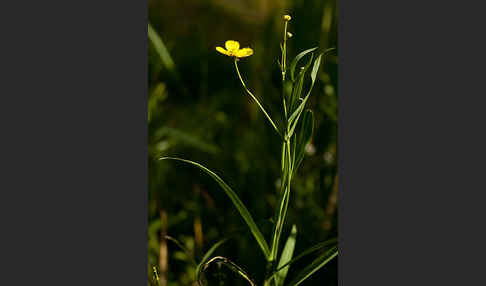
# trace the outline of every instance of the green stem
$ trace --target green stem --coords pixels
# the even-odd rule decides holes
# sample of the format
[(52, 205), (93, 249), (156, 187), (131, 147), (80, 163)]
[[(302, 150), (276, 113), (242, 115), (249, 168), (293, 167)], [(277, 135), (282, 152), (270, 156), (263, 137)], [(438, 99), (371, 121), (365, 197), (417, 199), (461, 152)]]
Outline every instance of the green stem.
[[(278, 208), (279, 207), (272, 239), (272, 246), (270, 254), (270, 258), (267, 265), (267, 273), (274, 270), (277, 259), (280, 238), (285, 221), (287, 213), (290, 191), (290, 186), (293, 164), (290, 149), (291, 151), (291, 138), (288, 138), (289, 130), (288, 117), (285, 96), (285, 86), (286, 64), (286, 48), (287, 30), (288, 22), (285, 20), (284, 32), (284, 36), (282, 48), (282, 59), (281, 63), (282, 79), (282, 101), (287, 129), (285, 132), (284, 141), (282, 147), (282, 156), (281, 160), (282, 168), (282, 187), (280, 193), (281, 195)], [(276, 283), (276, 277), (265, 280), (264, 286), (270, 286), (272, 280)], [(285, 178), (285, 171), (287, 174), (287, 182), (284, 182)]]
[(285, 81), (286, 67), (286, 47), (287, 31), (287, 27), (288, 23), (289, 22), (285, 21), (284, 32), (284, 37), (282, 53), (282, 79), (283, 83)]
[(258, 106), (264, 114), (269, 121), (272, 126), (281, 138), (281, 134), (279, 130), (273, 121), (264, 108), (260, 103), (256, 97), (250, 92), (243, 80), (239, 71), (239, 69), (237, 63), (238, 60), (235, 57), (234, 64), (235, 62), (235, 67), (239, 78), (245, 90), (252, 98), (257, 104)]

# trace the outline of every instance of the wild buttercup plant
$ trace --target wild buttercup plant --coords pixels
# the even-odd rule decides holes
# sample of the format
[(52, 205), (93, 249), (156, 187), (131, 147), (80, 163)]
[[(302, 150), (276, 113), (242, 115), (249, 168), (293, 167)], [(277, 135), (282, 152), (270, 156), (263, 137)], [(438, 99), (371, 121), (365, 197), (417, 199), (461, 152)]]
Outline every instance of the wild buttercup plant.
[[(219, 256), (210, 258), (212, 254), (225, 240), (216, 243), (204, 256), (196, 268), (196, 280), (201, 286), (203, 274), (210, 264), (215, 263), (225, 266), (242, 276), (251, 285), (278, 286), (288, 285), (295, 286), (300, 284), (338, 255), (337, 239), (333, 239), (319, 243), (293, 258), (294, 249), (296, 241), (297, 229), (294, 224), (282, 250), (279, 255), (279, 246), (283, 229), (285, 224), (291, 191), (291, 182), (304, 157), (305, 147), (312, 137), (313, 131), (313, 112), (308, 109), (304, 110), (315, 82), (320, 65), (322, 56), (335, 49), (330, 49), (320, 54), (313, 60), (317, 47), (305, 50), (298, 54), (288, 67), (286, 58), (287, 48), (287, 39), (293, 35), (287, 31), (291, 17), (284, 14), (283, 19), (284, 25), (283, 40), (281, 44), (281, 60), (277, 62), (280, 67), (282, 76), (282, 103), (284, 126), (278, 127), (275, 122), (256, 97), (248, 88), (243, 79), (238, 67), (239, 60), (252, 55), (254, 51), (249, 47), (241, 48), (239, 42), (232, 40), (225, 41), (225, 48), (216, 47), (216, 51), (233, 59), (236, 72), (243, 87), (246, 92), (258, 106), (282, 142), (281, 151), (281, 182), (278, 205), (275, 211), (273, 232), (269, 244), (256, 224), (251, 214), (237, 195), (217, 174), (200, 164), (189, 160), (171, 157), (163, 157), (159, 160), (175, 160), (187, 163), (199, 168), (212, 177), (229, 197), (244, 220), (256, 241), (266, 260), (266, 275), (258, 285), (253, 278), (239, 266), (227, 258)], [(304, 256), (325, 249), (306, 267), (298, 272), (291, 282), (284, 284), (290, 265)], [(305, 77), (312, 64), (312, 68), (310, 72), (311, 84), (306, 94), (304, 91), (304, 85)], [(299, 63), (305, 56), (309, 56), (307, 63), (296, 70)]]

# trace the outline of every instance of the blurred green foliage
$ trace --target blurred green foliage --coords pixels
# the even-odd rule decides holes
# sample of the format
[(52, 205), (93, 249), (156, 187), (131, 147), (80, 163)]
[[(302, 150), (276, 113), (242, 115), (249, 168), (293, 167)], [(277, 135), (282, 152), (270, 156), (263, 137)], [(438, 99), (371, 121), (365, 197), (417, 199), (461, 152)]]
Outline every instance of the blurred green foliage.
[[(235, 73), (232, 60), (216, 52), (214, 47), (223, 45), (226, 40), (233, 39), (254, 49), (255, 54), (238, 64), (247, 84), (260, 99), (265, 108), (276, 118), (281, 117), (281, 76), (277, 61), (280, 55), (279, 43), (282, 37), (282, 15), (287, 13), (293, 16), (289, 30), (294, 36), (288, 41), (287, 53), (289, 58), (310, 47), (318, 46), (321, 52), (337, 45), (337, 4), (335, 0), (259, 1), (199, 0), (167, 1), (149, 0), (149, 54), (148, 63), (149, 93), (148, 106), (149, 202), (148, 257), (149, 281), (154, 285), (153, 265), (158, 269), (162, 285), (193, 285), (195, 270), (193, 259), (197, 262), (214, 243), (225, 237), (231, 238), (214, 252), (229, 258), (255, 277), (264, 275), (264, 258), (236, 210), (214, 181), (197, 169), (179, 164), (162, 164), (157, 159), (162, 156), (176, 156), (200, 162), (216, 172), (237, 192), (268, 239), (272, 228), (271, 218), (277, 201), (280, 171), (280, 141), (256, 106), (245, 93)], [(308, 104), (314, 113), (315, 123), (314, 137), (306, 149), (306, 155), (293, 182), (288, 221), (283, 236), (287, 238), (292, 224), (296, 224), (299, 230), (296, 240), (296, 254), (320, 241), (337, 236), (337, 55), (333, 54), (325, 59)], [(305, 281), (304, 285), (337, 285), (337, 259)], [(310, 257), (289, 267), (288, 279), (291, 280), (299, 268), (307, 265), (314, 257)], [(227, 285), (247, 285), (245, 281), (226, 273)], [(184, 251), (172, 241), (163, 239), (163, 235), (170, 235), (182, 244)], [(215, 271), (215, 276), (222, 276), (221, 272)]]

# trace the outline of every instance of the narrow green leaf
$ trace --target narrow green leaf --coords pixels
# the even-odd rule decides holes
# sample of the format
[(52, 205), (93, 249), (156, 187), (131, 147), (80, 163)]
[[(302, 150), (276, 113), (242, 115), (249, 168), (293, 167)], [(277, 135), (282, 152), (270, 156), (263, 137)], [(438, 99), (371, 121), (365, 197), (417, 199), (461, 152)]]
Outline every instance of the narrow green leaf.
[(313, 85), (315, 81), (317, 74), (318, 71), (320, 66), (321, 59), (323, 54), (320, 54), (316, 59), (315, 61), (311, 72), (312, 84)]
[(220, 256), (217, 256), (212, 258), (203, 265), (201, 269), (197, 274), (197, 281), (199, 286), (202, 286), (201, 279), (201, 274), (205, 272), (208, 267), (211, 263), (216, 263), (224, 265), (229, 269), (242, 277), (252, 286), (256, 286), (255, 282), (251, 278), (242, 268), (235, 263), (228, 259), (224, 257)]
[(207, 168), (200, 164), (192, 161), (179, 158), (169, 157), (163, 157), (158, 160), (174, 160), (184, 162), (195, 166), (199, 168), (212, 177), (220, 186), (231, 200), (240, 214), (247, 224), (250, 230), (260, 247), (264, 255), (268, 258), (270, 253), (268, 245), (263, 236), (261, 232), (255, 223), (251, 215), (245, 206), (234, 191), (217, 175), (213, 172)]
[(307, 98), (305, 98), (299, 103), (298, 107), (295, 110), (291, 115), (288, 120), (290, 125), (292, 125), (298, 116), (300, 116), (300, 114), (303, 110), (304, 107), (307, 100)]
[(316, 59), (314, 62), (313, 67), (311, 73), (311, 78), (312, 80), (311, 85), (308, 92), (306, 96), (294, 112), (289, 118), (289, 122), (291, 126), (289, 133), (291, 137), (299, 120), (301, 114), (309, 97), (315, 83), (316, 76), (320, 66), (321, 59), (323, 54), (320, 54)]
[(308, 62), (304, 67), (302, 67), (297, 76), (297, 78), (293, 86), (293, 88), (291, 96), (289, 102), (289, 112), (293, 112), (296, 107), (298, 103), (298, 99), (300, 99), (305, 79), (305, 75), (312, 62), (313, 58), (313, 54), (312, 53), (310, 59)]
[(338, 255), (338, 250), (337, 246), (336, 246), (321, 255), (314, 260), (311, 264), (306, 267), (300, 272), (297, 275), (288, 285), (289, 286), (295, 286), (299, 285), (313, 274), (320, 269), (325, 265), (331, 260)]
[(200, 262), (197, 266), (196, 271), (196, 273), (199, 273), (203, 264), (207, 261), (217, 248), (227, 241), (228, 239), (226, 238), (224, 239), (223, 239), (214, 244), (204, 255)]
[(313, 134), (314, 126), (313, 112), (308, 108), (304, 113), (301, 126), (299, 131), (297, 135), (296, 153), (296, 159), (294, 162), (293, 171), (297, 170), (304, 157), (305, 153), (305, 146), (309, 143), (311, 139)]
[(321, 242), (307, 249), (297, 256), (288, 262), (282, 265), (279, 265), (277, 269), (275, 271), (269, 278), (270, 279), (274, 276), (282, 269), (287, 266), (292, 264), (304, 257), (312, 253), (322, 249), (327, 246), (332, 245), (337, 243), (337, 238), (336, 238)]
[(148, 26), (148, 37), (150, 41), (153, 45), (155, 49), (166, 69), (167, 69), (172, 72), (174, 71), (174, 67), (175, 67), (174, 63), (170, 55), (161, 38), (158, 34), (149, 23)]
[[(291, 260), (294, 250), (296, 242), (297, 229), (295, 225), (293, 225), (292, 228), (281, 255), (278, 266), (279, 268)], [(284, 282), (288, 272), (289, 266), (284, 266), (281, 270), (277, 272), (276, 276), (276, 280), (277, 286), (281, 286), (284, 285)]]
[(298, 73), (297, 77), (294, 83), (293, 84), (292, 91), (289, 98), (288, 103), (288, 112), (291, 113), (294, 111), (296, 104), (298, 98), (300, 98), (302, 90), (304, 79), (305, 73), (304, 69), (300, 69)]
[(317, 49), (319, 47), (315, 47), (310, 49), (305, 50), (297, 55), (291, 63), (290, 68), (290, 73), (292, 81), (296, 80), (295, 79), (294, 75), (295, 69), (299, 61), (307, 54)]
[(329, 48), (324, 51), (324, 55), (330, 54), (332, 52), (338, 50), (335, 48)]
[(225, 239), (223, 239), (214, 244), (205, 254), (201, 260), (201, 264), (207, 261), (214, 251), (220, 246), (228, 240), (227, 238)]

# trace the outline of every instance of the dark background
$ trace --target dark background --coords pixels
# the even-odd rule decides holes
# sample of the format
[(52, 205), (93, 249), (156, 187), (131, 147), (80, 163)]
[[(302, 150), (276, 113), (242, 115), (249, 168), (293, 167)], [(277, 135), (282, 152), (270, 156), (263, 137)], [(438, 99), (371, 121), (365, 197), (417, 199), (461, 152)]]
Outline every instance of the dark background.
[[(169, 285), (192, 285), (194, 268), (188, 257), (173, 243), (160, 237), (167, 234), (179, 240), (197, 259), (215, 243), (225, 237), (236, 235), (214, 254), (228, 257), (246, 270), (257, 282), (262, 279), (265, 268), (265, 260), (241, 218), (229, 199), (212, 179), (198, 170), (175, 162), (156, 160), (162, 156), (174, 156), (200, 162), (220, 175), (239, 195), (269, 240), (273, 225), (269, 220), (273, 215), (279, 189), (281, 142), (255, 104), (243, 90), (231, 59), (216, 52), (214, 47), (223, 45), (229, 39), (238, 40), (242, 47), (251, 46), (255, 54), (240, 61), (240, 70), (248, 86), (274, 118), (281, 119), (281, 78), (277, 60), (281, 55), (279, 46), (283, 36), (283, 14), (292, 15), (288, 31), (294, 35), (288, 41), (288, 63), (302, 50), (318, 46), (320, 52), (332, 47), (337, 48), (337, 2), (312, 0), (288, 2), (275, 1), (149, 1), (149, 22), (163, 42), (168, 54), (161, 55), (153, 43), (149, 42), (149, 213), (149, 280), (153, 277), (152, 266), (169, 265), (158, 274), (167, 278)], [(302, 166), (294, 180), (289, 209), (289, 215), (283, 239), (289, 234), (292, 223), (299, 227), (295, 255), (317, 243), (337, 236), (337, 183), (338, 57), (335, 53), (323, 60), (308, 106), (315, 112), (315, 132)], [(307, 281), (305, 285), (337, 285), (337, 259), (329, 264)], [(303, 267), (313, 260), (312, 256), (291, 267), (287, 282)], [(226, 280), (233, 285), (246, 285), (233, 280)]]

